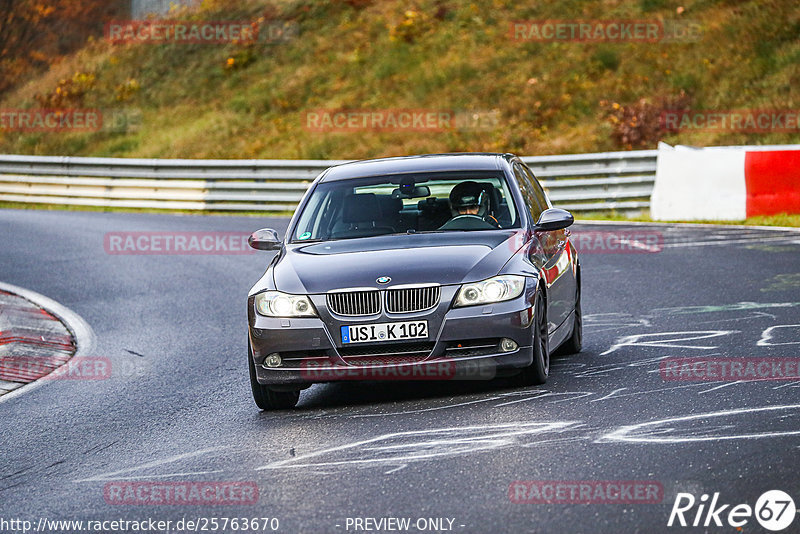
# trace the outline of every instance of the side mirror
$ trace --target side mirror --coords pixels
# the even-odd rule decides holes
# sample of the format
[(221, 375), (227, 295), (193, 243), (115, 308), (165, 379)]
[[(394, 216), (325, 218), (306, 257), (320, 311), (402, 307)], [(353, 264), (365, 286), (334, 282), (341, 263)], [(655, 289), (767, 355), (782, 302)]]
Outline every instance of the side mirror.
[(565, 210), (557, 208), (551, 208), (542, 212), (539, 219), (536, 223), (536, 230), (543, 231), (551, 231), (563, 229), (573, 224), (574, 218), (572, 214)]
[(251, 234), (248, 239), (248, 243), (252, 248), (260, 250), (277, 250), (282, 247), (282, 243), (276, 231), (271, 229), (260, 229)]

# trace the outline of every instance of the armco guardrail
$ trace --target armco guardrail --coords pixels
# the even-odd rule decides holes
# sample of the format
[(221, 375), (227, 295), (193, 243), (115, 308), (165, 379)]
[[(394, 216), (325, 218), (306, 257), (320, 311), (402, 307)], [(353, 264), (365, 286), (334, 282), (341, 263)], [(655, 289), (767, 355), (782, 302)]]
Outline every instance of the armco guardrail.
[[(169, 160), (0, 155), (0, 201), (65, 205), (178, 210), (253, 211), (273, 212), (293, 210), (312, 180), (326, 168), (345, 161), (311, 160)], [(547, 189), (554, 204), (573, 211), (619, 210), (632, 211), (648, 208), (654, 183), (657, 150), (530, 157), (523, 158)]]

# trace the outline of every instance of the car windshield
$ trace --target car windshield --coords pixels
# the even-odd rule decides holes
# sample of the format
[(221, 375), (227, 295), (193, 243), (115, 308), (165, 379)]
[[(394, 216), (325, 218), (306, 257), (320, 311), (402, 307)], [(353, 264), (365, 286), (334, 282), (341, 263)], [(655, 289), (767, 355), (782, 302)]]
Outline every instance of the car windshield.
[(463, 231), (477, 231), (520, 227), (518, 212), (504, 176), (500, 173), (462, 172), (419, 175), (392, 175), (318, 183), (301, 213), (291, 239), (295, 242), (319, 241), (368, 237), (400, 233)]

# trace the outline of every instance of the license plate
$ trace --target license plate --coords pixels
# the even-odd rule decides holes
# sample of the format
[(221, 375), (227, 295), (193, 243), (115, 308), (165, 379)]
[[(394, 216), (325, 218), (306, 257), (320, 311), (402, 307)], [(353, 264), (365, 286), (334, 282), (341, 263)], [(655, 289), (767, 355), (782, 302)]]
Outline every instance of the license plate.
[(378, 342), (398, 340), (428, 338), (428, 334), (427, 321), (412, 321), (408, 322), (400, 322), (360, 325), (341, 326), (342, 344), (370, 342)]

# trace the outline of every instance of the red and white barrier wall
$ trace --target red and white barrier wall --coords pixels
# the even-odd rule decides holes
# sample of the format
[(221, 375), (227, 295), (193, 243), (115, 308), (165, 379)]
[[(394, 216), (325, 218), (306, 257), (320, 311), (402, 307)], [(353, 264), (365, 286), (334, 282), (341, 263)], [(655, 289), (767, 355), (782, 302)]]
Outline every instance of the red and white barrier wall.
[(660, 142), (658, 156), (655, 185), (651, 200), (651, 216), (656, 220), (741, 220), (752, 216), (782, 213), (800, 213), (800, 145), (720, 147), (700, 148), (681, 146), (673, 147)]

